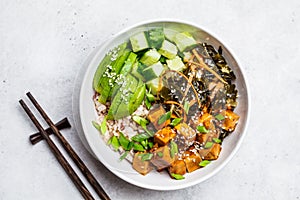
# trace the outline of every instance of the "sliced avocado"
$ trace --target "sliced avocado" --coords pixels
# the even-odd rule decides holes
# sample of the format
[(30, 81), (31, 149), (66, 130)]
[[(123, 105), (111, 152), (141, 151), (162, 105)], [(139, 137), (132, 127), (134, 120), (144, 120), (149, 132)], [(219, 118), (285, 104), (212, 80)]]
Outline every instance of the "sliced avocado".
[(120, 74), (126, 75), (126, 74), (130, 72), (132, 68), (134, 63), (135, 63), (137, 56), (135, 53), (131, 52), (130, 53), (122, 68), (122, 71), (121, 69)]
[(116, 47), (108, 52), (102, 60), (98, 66), (98, 67), (94, 75), (93, 82), (93, 88), (94, 88), (96, 92), (101, 93), (101, 89), (100, 82), (101, 78), (105, 72), (107, 70), (108, 66), (112, 66), (115, 61), (114, 59), (119, 56), (122, 55), (127, 46), (127, 44), (129, 43), (125, 42)]
[(131, 114), (136, 111), (136, 110), (141, 104), (144, 99), (144, 98), (146, 91), (146, 87), (144, 83), (142, 82), (144, 81), (140, 81), (138, 87), (137, 87), (135, 92), (132, 96), (129, 102), (129, 113)]
[(159, 54), (156, 49), (151, 49), (145, 53), (140, 59), (140, 62), (148, 66), (149, 66), (159, 61), (159, 60), (161, 56), (160, 52)]
[(129, 103), (131, 98), (136, 91), (138, 84), (138, 82), (136, 78), (130, 74), (127, 74), (124, 80), (124, 84), (120, 87), (115, 96), (113, 97), (111, 106), (110, 107), (108, 112), (107, 119), (119, 119), (129, 115)]
[(191, 48), (197, 44), (196, 40), (193, 37), (189, 32), (184, 32), (180, 33), (177, 33), (174, 38), (174, 41), (180, 51), (182, 52), (190, 48)]
[(145, 80), (142, 74), (143, 70), (148, 66), (146, 66), (141, 63), (139, 63), (138, 61), (134, 63), (132, 67), (131, 74), (137, 78), (139, 80), (141, 80), (145, 81)]
[(126, 60), (130, 53), (130, 49), (126, 49), (120, 57), (117, 58), (116, 61), (112, 67), (111, 71), (110, 72), (108, 71), (103, 75), (100, 81), (100, 86), (101, 90), (99, 100), (100, 103), (104, 104), (110, 96), (111, 94), (111, 89), (113, 88), (115, 80), (120, 72)]

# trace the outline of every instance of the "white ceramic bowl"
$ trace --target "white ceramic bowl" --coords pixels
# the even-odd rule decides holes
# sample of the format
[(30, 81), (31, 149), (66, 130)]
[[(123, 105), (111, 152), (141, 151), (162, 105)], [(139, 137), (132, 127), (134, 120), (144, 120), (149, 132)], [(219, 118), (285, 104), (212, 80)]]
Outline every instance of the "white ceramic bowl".
[[(185, 188), (199, 183), (207, 179), (215, 174), (223, 168), (234, 155), (241, 144), (245, 134), (249, 116), (249, 95), (245, 79), (240, 64), (232, 52), (226, 45), (209, 32), (202, 28), (196, 25), (176, 20), (161, 20), (157, 21), (151, 21), (136, 25), (120, 32), (100, 46), (91, 59), (87, 60), (87, 68), (83, 70), (83, 74), (79, 97), (79, 112), (80, 122), (75, 126), (83, 131), (78, 130), (83, 142), (89, 151), (113, 173), (122, 179), (137, 186), (149, 189), (158, 190), (173, 190)], [(191, 173), (186, 174), (184, 180), (172, 180), (166, 172), (161, 173), (154, 171), (145, 176), (141, 175), (133, 169), (130, 163), (124, 160), (120, 162), (119, 159), (120, 155), (116, 152), (112, 151), (103, 141), (99, 133), (92, 125), (91, 121), (95, 120), (97, 116), (92, 99), (94, 92), (92, 85), (93, 76), (100, 62), (109, 49), (111, 49), (129, 38), (129, 36), (144, 29), (146, 27), (155, 27), (160, 26), (169, 27), (181, 30), (193, 32), (197, 31), (200, 39), (207, 42), (215, 47), (222, 46), (224, 55), (229, 65), (233, 70), (237, 78), (235, 82), (239, 93), (238, 106), (235, 110), (240, 116), (240, 120), (234, 133), (227, 137), (222, 144), (222, 150), (219, 158), (204, 168), (195, 171)]]

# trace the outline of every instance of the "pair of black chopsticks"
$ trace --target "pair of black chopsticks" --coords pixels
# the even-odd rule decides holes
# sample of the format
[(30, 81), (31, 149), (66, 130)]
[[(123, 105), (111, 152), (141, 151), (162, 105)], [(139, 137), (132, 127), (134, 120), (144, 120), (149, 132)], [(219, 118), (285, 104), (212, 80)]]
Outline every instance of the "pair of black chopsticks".
[[(64, 148), (77, 166), (96, 192), (101, 199), (107, 200), (111, 199), (109, 197), (97, 181), (90, 171), (60, 132), (53, 122), (31, 94), (29, 91), (27, 94), (26, 94), (35, 107), (50, 127), (50, 128), (53, 133), (59, 140)], [(85, 199), (94, 199), (89, 191), (63, 155), (49, 136), (46, 130), (43, 129), (43, 128), (29, 108), (22, 99), (19, 102), (38, 130), (43, 139), (46, 141), (50, 149), (55, 156), (58, 161), (64, 169), (71, 179), (77, 188)], [(41, 138), (36, 135), (34, 136), (40, 139), (34, 139), (39, 141)]]

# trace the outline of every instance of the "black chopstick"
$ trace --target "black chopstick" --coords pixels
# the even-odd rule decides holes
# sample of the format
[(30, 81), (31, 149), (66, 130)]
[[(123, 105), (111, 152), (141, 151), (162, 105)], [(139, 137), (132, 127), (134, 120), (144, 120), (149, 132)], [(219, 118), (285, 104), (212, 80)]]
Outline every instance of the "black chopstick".
[[(66, 128), (70, 128), (71, 126), (67, 118), (63, 118), (63, 119), (56, 123), (55, 126), (60, 130)], [(40, 132), (36, 132), (38, 133), (35, 133), (31, 135), (30, 135), (29, 139), (32, 145), (33, 145), (41, 141), (42, 139), (43, 141), (43, 137)], [(53, 134), (53, 132), (51, 128), (48, 128), (45, 130), (48, 134), (49, 135)]]
[(71, 146), (63, 136), (42, 108), (31, 94), (29, 91), (27, 94), (26, 94), (36, 108), (45, 120), (50, 127), (53, 132), (59, 139), (62, 145), (74, 162), (78, 167), (82, 173), (86, 178), (100, 198), (104, 200), (110, 200), (110, 198), (106, 193), (104, 190), (90, 171)]
[(23, 100), (21, 99), (19, 102), (25, 111), (44, 138), (49, 146), (49, 147), (58, 161), (64, 169), (73, 182), (80, 192), (85, 199), (92, 200), (94, 199), (91, 194), (80, 179), (79, 177), (68, 162), (63, 155), (56, 146), (43, 128), (34, 115), (30, 110)]

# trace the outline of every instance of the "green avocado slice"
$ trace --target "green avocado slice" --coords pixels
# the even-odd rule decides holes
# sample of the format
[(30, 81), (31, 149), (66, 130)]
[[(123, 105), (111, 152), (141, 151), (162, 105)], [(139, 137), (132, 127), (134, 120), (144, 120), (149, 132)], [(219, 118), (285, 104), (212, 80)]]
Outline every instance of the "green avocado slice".
[(122, 55), (127, 46), (128, 42), (124, 42), (117, 47), (108, 52), (102, 60), (98, 66), (98, 67), (93, 78), (93, 87), (96, 92), (101, 93), (101, 87), (100, 82), (101, 84), (101, 79), (103, 75), (107, 69), (108, 65), (112, 66), (115, 62), (114, 58), (119, 56)]

